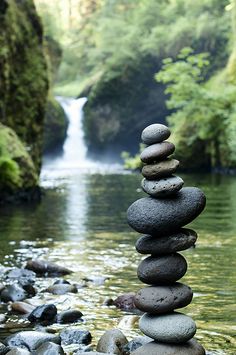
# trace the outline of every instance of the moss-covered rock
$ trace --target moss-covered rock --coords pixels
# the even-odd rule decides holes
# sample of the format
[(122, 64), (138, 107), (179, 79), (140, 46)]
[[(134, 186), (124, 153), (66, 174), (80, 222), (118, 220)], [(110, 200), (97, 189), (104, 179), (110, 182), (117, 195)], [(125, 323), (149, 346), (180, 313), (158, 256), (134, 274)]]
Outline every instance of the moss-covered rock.
[(33, 0), (16, 1), (18, 0), (1, 0), (0, 5), (0, 121), (15, 130), (17, 134), (26, 146), (39, 173), (40, 168), (43, 140), (43, 126), (48, 86), (47, 69), (46, 62), (43, 51), (42, 36), (42, 26), (34, 5)]
[(50, 95), (48, 99), (45, 118), (44, 141), (44, 152), (48, 153), (61, 148), (65, 139), (68, 123), (68, 121), (64, 111), (60, 104), (55, 100), (55, 98)]
[(29, 154), (17, 135), (11, 128), (5, 126), (0, 123), (0, 202), (8, 200), (25, 198), (30, 199), (36, 193), (38, 197), (38, 175), (33, 162)]

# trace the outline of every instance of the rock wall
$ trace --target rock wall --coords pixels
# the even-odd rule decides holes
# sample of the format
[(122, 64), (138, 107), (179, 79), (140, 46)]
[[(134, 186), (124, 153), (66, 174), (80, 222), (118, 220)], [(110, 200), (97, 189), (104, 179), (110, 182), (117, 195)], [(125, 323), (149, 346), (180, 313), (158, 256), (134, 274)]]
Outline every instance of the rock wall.
[(33, 0), (26, 0), (22, 1), (14, 0), (1, 0), (0, 5), (0, 121), (9, 127), (13, 128), (26, 147), (35, 165), (37, 172), (40, 170), (43, 141), (43, 129), (45, 109), (48, 87), (48, 77), (46, 61), (43, 53), (42, 32), (42, 26), (34, 5)]

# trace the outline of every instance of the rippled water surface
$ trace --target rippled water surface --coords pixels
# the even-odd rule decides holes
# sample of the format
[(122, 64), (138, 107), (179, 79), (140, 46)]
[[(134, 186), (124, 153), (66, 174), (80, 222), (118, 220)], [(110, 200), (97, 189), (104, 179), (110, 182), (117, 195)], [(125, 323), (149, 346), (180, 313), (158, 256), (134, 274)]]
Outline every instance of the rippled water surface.
[[(136, 276), (136, 269), (141, 257), (135, 252), (134, 245), (138, 235), (130, 229), (126, 222), (126, 210), (130, 203), (143, 195), (140, 189), (140, 176), (135, 174), (112, 173), (100, 174), (77, 173), (71, 174), (43, 173), (42, 184), (45, 188), (45, 194), (40, 204), (32, 206), (3, 207), (0, 211), (0, 230), (1, 238), (0, 261), (3, 266), (22, 265), (28, 257), (42, 257), (65, 265), (76, 271), (68, 279), (79, 284), (84, 277), (103, 276), (110, 278), (103, 284), (90, 283), (88, 288), (83, 288), (75, 295), (54, 296), (59, 309), (66, 309), (73, 306), (80, 308), (84, 314), (86, 322), (79, 327), (91, 331), (95, 342), (104, 331), (118, 325), (122, 317), (129, 314), (110, 307), (103, 306), (104, 299), (113, 298), (125, 292), (136, 291), (141, 285)], [(186, 175), (185, 186), (198, 186), (204, 190), (207, 196), (207, 207), (205, 212), (190, 226), (198, 231), (199, 237), (196, 248), (183, 252), (189, 263), (188, 273), (182, 280), (193, 288), (195, 295), (193, 302), (184, 311), (196, 320), (198, 327), (197, 337), (211, 354), (236, 354), (236, 181), (236, 177), (228, 177), (204, 175)], [(137, 323), (132, 326), (124, 322), (119, 326), (129, 338), (139, 333)], [(39, 290), (51, 284), (54, 280), (42, 279), (38, 281)], [(46, 294), (51, 301), (53, 296)], [(61, 326), (51, 326), (56, 329)]]

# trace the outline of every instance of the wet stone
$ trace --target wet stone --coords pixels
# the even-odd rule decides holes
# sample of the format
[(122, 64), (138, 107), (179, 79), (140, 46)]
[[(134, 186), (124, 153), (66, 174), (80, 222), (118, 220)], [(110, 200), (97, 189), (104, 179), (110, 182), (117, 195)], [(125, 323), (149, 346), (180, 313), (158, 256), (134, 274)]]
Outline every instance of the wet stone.
[(185, 259), (182, 255), (175, 253), (177, 254), (172, 254), (163, 256), (155, 257), (150, 256), (144, 259), (139, 265), (137, 270), (138, 278), (144, 283), (148, 284), (153, 285), (161, 283), (170, 283), (174, 282), (178, 280), (184, 276), (187, 270), (187, 263)]
[(32, 353), (30, 352), (26, 349), (20, 348), (14, 348), (12, 349), (5, 354), (12, 355), (29, 355)]
[(57, 310), (56, 306), (52, 304), (47, 304), (49, 305), (44, 305), (36, 307), (30, 314), (28, 317), (28, 320), (33, 323), (34, 322), (49, 322), (53, 321), (57, 314)]
[(91, 343), (92, 337), (90, 331), (80, 330), (76, 328), (66, 328), (60, 332), (60, 335), (61, 341), (63, 345), (78, 344), (82, 344), (87, 345)]
[(34, 271), (36, 274), (43, 275), (54, 275), (52, 276), (59, 275), (65, 275), (70, 274), (73, 272), (72, 271), (64, 267), (48, 261), (42, 260), (28, 260), (26, 265), (26, 269)]
[(134, 304), (134, 301), (135, 293), (131, 292), (119, 296), (113, 301), (113, 305), (114, 305), (118, 308), (124, 310), (132, 310), (136, 308)]
[(166, 158), (170, 155), (175, 151), (175, 147), (173, 143), (165, 141), (166, 142), (164, 142), (153, 144), (145, 148), (142, 152), (140, 156), (141, 161), (145, 163), (151, 163), (162, 160)]
[(118, 329), (113, 329), (111, 330), (107, 330), (98, 341), (97, 348), (96, 350), (99, 352), (106, 353), (112, 353), (120, 355), (122, 355), (122, 350), (121, 352), (122, 347), (126, 345), (128, 341), (124, 334)]
[(65, 354), (62, 347), (59, 345), (51, 342), (47, 342), (43, 344), (33, 352), (33, 355), (61, 355)]
[(186, 229), (182, 228), (177, 232), (168, 236), (159, 237), (157, 236), (144, 235), (139, 238), (136, 243), (136, 249), (139, 253), (143, 254), (162, 255), (172, 253), (183, 250), (185, 250), (195, 245), (197, 238), (196, 232), (190, 229)]
[(58, 336), (44, 332), (34, 331), (24, 331), (17, 333), (6, 338), (4, 342), (7, 346), (16, 347), (21, 347), (29, 349), (31, 351), (37, 349), (39, 346), (48, 341), (59, 344), (60, 343), (60, 339)]
[(27, 314), (32, 312), (35, 308), (35, 307), (25, 302), (15, 302), (11, 304), (11, 309), (16, 312), (22, 313), (23, 314)]
[(151, 180), (143, 179), (141, 183), (142, 189), (148, 194), (154, 197), (159, 197), (159, 198), (173, 195), (174, 194), (182, 188), (184, 184), (184, 182), (180, 177), (176, 176), (172, 176), (157, 180)]
[(155, 342), (154, 341), (147, 344), (139, 348), (131, 354), (134, 355), (178, 355), (176, 354), (183, 355), (204, 355), (206, 354), (204, 348), (194, 339), (192, 339), (187, 342), (183, 344), (167, 344)]
[(143, 143), (149, 145), (161, 142), (169, 138), (169, 137), (171, 133), (168, 127), (164, 125), (160, 124), (152, 124), (148, 126), (142, 131), (141, 138)]
[(128, 342), (125, 346), (122, 347), (122, 355), (128, 355), (137, 349), (146, 344), (152, 341), (152, 339), (146, 336), (141, 336), (137, 337)]
[(142, 175), (149, 180), (161, 179), (161, 178), (170, 176), (174, 173), (175, 173), (177, 169), (179, 166), (179, 161), (175, 159), (167, 159), (157, 163), (145, 165), (142, 169)]
[(7, 274), (7, 279), (13, 280), (17, 280), (21, 285), (26, 285), (30, 283), (34, 283), (36, 278), (36, 274), (33, 271), (21, 268), (16, 268), (12, 270)]
[(169, 313), (176, 309), (185, 307), (192, 302), (193, 293), (190, 287), (186, 285), (179, 283), (173, 283), (175, 284), (164, 286), (152, 286), (144, 288), (138, 291), (135, 297), (135, 304), (137, 308), (144, 312), (155, 314)]
[(67, 293), (77, 293), (78, 291), (76, 285), (74, 285), (61, 283), (59, 284), (55, 284), (48, 287), (45, 291), (51, 293), (55, 295), (63, 295)]
[(11, 285), (9, 285), (4, 288), (0, 295), (1, 301), (6, 302), (12, 301), (13, 302), (17, 301), (21, 301), (25, 299), (28, 295), (26, 291), (19, 285), (15, 284)]
[(189, 316), (176, 312), (163, 315), (153, 315), (146, 313), (140, 318), (139, 326), (141, 331), (146, 335), (157, 341), (165, 343), (173, 343), (175, 344), (187, 342), (189, 340), (195, 335), (196, 331), (196, 325), (194, 321)]
[(132, 228), (138, 232), (153, 235), (166, 235), (174, 232), (183, 226), (191, 222), (201, 213), (205, 206), (206, 199), (204, 194), (200, 189), (193, 187), (187, 187), (182, 189), (170, 198), (164, 199), (156, 199), (149, 197), (142, 198), (134, 202), (129, 208), (127, 212), (128, 223)]
[(77, 321), (82, 319), (80, 318), (84, 315), (78, 310), (66, 310), (68, 311), (64, 311), (57, 315), (57, 322), (59, 323), (63, 323), (63, 324), (76, 322)]

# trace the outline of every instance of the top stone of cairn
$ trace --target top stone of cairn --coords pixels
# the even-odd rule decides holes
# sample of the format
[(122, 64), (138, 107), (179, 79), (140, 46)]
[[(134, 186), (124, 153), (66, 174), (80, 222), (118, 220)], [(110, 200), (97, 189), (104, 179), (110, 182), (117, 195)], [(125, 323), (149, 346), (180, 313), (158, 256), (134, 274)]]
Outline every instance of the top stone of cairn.
[(143, 143), (149, 145), (151, 145), (155, 143), (159, 143), (165, 140), (169, 137), (171, 133), (169, 129), (169, 128), (164, 125), (160, 124), (151, 124), (143, 130), (141, 137)]

